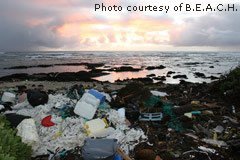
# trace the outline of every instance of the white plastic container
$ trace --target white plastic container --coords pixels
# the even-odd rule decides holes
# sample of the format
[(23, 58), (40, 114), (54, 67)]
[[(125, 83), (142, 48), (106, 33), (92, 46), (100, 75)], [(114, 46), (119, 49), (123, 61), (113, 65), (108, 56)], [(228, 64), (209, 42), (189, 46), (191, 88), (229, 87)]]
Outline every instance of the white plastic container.
[(0, 105), (0, 110), (4, 109), (5, 107), (2, 105)]
[(125, 119), (125, 108), (121, 108), (117, 110), (118, 114), (120, 118)]
[(34, 119), (30, 118), (32, 119), (24, 119), (17, 127), (17, 131), (18, 129), (17, 135), (21, 137), (22, 138), (22, 142), (23, 142), (29, 145), (33, 146), (38, 143), (39, 143), (39, 138), (36, 127)]
[(78, 115), (87, 119), (91, 119), (93, 118), (95, 113), (97, 109), (97, 108), (92, 105), (80, 100), (76, 105), (74, 109), (74, 113)]
[(149, 91), (153, 94), (151, 95), (162, 97), (168, 96), (168, 94), (164, 92), (157, 91), (151, 90), (153, 91)]
[(99, 106), (100, 102), (100, 100), (96, 98), (92, 95), (88, 93), (85, 93), (80, 100), (80, 101), (84, 101), (89, 104), (90, 104), (96, 108)]
[(16, 98), (15, 94), (8, 92), (4, 92), (1, 99), (2, 102), (10, 102), (14, 103)]
[(87, 131), (88, 135), (97, 135), (95, 134), (99, 133), (104, 130), (107, 125), (104, 121), (104, 120), (97, 118), (98, 119), (94, 119), (86, 122), (85, 127)]
[(91, 133), (90, 132), (89, 137), (96, 137), (101, 138), (106, 137), (110, 135), (114, 134), (115, 130), (114, 128), (110, 127), (106, 128), (105, 128), (101, 130), (94, 133)]

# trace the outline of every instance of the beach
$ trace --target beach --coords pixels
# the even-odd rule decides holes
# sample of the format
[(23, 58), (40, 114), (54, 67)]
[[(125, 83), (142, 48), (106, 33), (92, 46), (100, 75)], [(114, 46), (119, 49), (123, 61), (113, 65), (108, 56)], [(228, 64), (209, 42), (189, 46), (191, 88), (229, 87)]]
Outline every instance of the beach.
[[(239, 72), (239, 67), (234, 68), (238, 63), (238, 59), (234, 59), (235, 63), (229, 60), (230, 67), (225, 62), (219, 67), (233, 68), (226, 71), (221, 70), (221, 74), (209, 74), (213, 68), (217, 68), (220, 62), (216, 60), (218, 65), (212, 63), (210, 64), (193, 60), (187, 62), (183, 62), (181, 73), (165, 64), (148, 64), (143, 67), (130, 65), (125, 63), (121, 65), (109, 65), (105, 62), (95, 61), (94, 63), (84, 62), (55, 62), (52, 64), (38, 64), (18, 65), (3, 67), (2, 70), (11, 71), (23, 71), (23, 73), (16, 73), (7, 75), (0, 77), (0, 90), (1, 96), (6, 92), (14, 93), (18, 97), (16, 100), (22, 99), (21, 95), (25, 95), (25, 102), (29, 102), (33, 103), (26, 94), (30, 91), (38, 91), (45, 93), (49, 98), (48, 102), (34, 107), (28, 104), (22, 108), (17, 107), (24, 105), (15, 101), (12, 107), (7, 103), (2, 103), (5, 108), (3, 114), (16, 114), (22, 116), (30, 116), (36, 122), (36, 132), (39, 137), (38, 145), (33, 145), (32, 159), (36, 160), (40, 158), (44, 160), (49, 158), (50, 154), (47, 149), (53, 152), (58, 147), (66, 149), (69, 153), (73, 151), (76, 146), (83, 148), (85, 140), (89, 135), (85, 133), (85, 124), (101, 117), (107, 117), (108, 121), (113, 131), (104, 137), (118, 139), (121, 151), (121, 156), (126, 156), (133, 159), (142, 159), (146, 160), (163, 159), (187, 159), (193, 156), (197, 158), (222, 159), (229, 157), (234, 160), (238, 156), (239, 140), (239, 93), (237, 80)], [(108, 108), (99, 108), (94, 117), (87, 120), (76, 114), (82, 111), (73, 113), (60, 122), (59, 114), (62, 114), (61, 107), (64, 106), (72, 110), (77, 107), (77, 104), (82, 101), (77, 93), (83, 90), (85, 94), (93, 89), (98, 92), (106, 94), (111, 100), (106, 100), (105, 104)], [(55, 117), (55, 125), (49, 128), (45, 126), (42, 121), (47, 116), (51, 116)], [(81, 69), (74, 72), (65, 72), (65, 70), (56, 72), (52, 72), (51, 68), (57, 67), (68, 68), (69, 66)], [(126, 110), (126, 121), (123, 122), (118, 116), (117, 111), (123, 107)], [(57, 138), (53, 138), (58, 130), (64, 126), (65, 128)], [(118, 77), (112, 80), (109, 78), (115, 75), (126, 77), (121, 79)], [(49, 72), (41, 73), (43, 69), (49, 70)], [(37, 73), (27, 72), (31, 69)], [(185, 72), (190, 68), (191, 72)], [(61, 153), (56, 152), (55, 156)], [(204, 67), (209, 69), (204, 71)], [(196, 79), (188, 78), (192, 76)], [(137, 73), (139, 76), (134, 77)], [(196, 68), (203, 68), (199, 70)]]

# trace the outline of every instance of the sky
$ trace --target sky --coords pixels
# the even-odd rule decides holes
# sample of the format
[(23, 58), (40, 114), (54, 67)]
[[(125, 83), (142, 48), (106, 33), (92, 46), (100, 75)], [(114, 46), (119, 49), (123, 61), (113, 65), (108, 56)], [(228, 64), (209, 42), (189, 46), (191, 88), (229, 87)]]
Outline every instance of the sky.
[[(173, 0), (79, 0), (0, 0), (0, 51), (63, 51), (67, 50), (76, 51), (80, 50), (89, 51), (239, 51), (240, 47), (240, 5), (236, 3), (236, 0), (183, 0), (179, 1)], [(214, 7), (220, 4), (226, 5), (235, 3), (235, 8), (239, 8), (239, 12), (228, 12), (192, 11), (188, 12), (184, 10), (184, 5), (189, 4), (193, 7), (196, 3), (200, 4), (203, 9), (209, 2)], [(149, 6), (147, 5), (165, 6), (169, 6), (169, 10), (157, 11), (126, 11), (127, 6)], [(95, 12), (95, 4), (102, 4), (107, 7), (115, 5), (123, 7), (123, 11), (103, 11), (99, 9)], [(174, 6), (179, 6), (181, 2), (183, 6), (181, 11), (174, 11)]]

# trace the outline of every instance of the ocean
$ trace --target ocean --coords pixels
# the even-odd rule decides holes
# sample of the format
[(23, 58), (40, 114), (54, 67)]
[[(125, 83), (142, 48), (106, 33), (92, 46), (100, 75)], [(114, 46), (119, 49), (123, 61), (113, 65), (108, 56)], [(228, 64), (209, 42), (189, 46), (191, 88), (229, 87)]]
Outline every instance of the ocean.
[[(206, 82), (208, 83), (212, 81), (210, 78), (196, 77), (195, 73), (197, 72), (204, 73), (206, 77), (214, 76), (219, 77), (223, 74), (225, 74), (240, 64), (240, 53), (234, 52), (155, 52), (120, 52), (116, 51), (112, 52), (106, 52), (78, 51), (74, 52), (70, 51), (64, 51), (62, 52), (0, 52), (1, 59), (0, 64), (0, 77), (18, 73), (26, 73), (30, 74), (39, 73), (62, 72), (71, 72), (86, 71), (90, 70), (83, 65), (75, 66), (77, 65), (60, 65), (58, 64), (75, 63), (104, 63), (104, 66), (97, 68), (102, 69), (106, 69), (115, 67), (128, 66), (135, 68), (141, 68), (141, 71), (127, 71), (123, 72), (107, 71), (108, 75), (100, 76), (93, 79), (101, 81), (107, 81), (114, 82), (117, 80), (122, 80), (136, 78), (142, 78), (154, 73), (156, 77), (162, 76), (166, 76), (169, 71), (175, 72), (170, 77), (166, 77), (165, 83), (179, 83), (179, 79), (171, 78), (175, 75), (186, 75), (188, 79), (184, 80), (191, 82)], [(154, 66), (158, 66), (161, 65), (167, 67), (163, 69), (155, 69), (149, 70), (145, 67)], [(31, 68), (9, 69), (16, 66), (32, 66)], [(39, 67), (39, 65), (52, 65), (48, 67)]]

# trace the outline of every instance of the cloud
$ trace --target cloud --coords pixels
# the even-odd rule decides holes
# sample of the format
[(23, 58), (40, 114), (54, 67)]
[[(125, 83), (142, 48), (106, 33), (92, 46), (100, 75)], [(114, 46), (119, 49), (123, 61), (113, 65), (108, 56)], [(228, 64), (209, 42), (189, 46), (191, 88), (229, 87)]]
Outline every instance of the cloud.
[(59, 25), (63, 24), (64, 22), (62, 18), (63, 13), (57, 10), (53, 10), (47, 7), (46, 8), (36, 5), (31, 1), (24, 0), (18, 1), (8, 0), (10, 1), (0, 1), (0, 23), (1, 21), (0, 29), (0, 33), (1, 37), (0, 42), (0, 50), (5, 51), (16, 51), (41, 50), (44, 48), (58, 48), (66, 46), (66, 45), (70, 47), (76, 43), (75, 38), (76, 37), (66, 38), (59, 35), (56, 29)]
[[(9, 0), (7, 1), (0, 1), (0, 36), (0, 51), (49, 50), (47, 49), (56, 50), (83, 49), (87, 50), (96, 47), (100, 47), (106, 49), (116, 47), (117, 50), (122, 46), (135, 49), (137, 46), (152, 45), (149, 49), (154, 45), (156, 47), (163, 45), (184, 46), (211, 46), (215, 47), (222, 46), (240, 46), (240, 23), (238, 20), (240, 16), (239, 12), (234, 14), (226, 13), (210, 14), (200, 17), (184, 19), (177, 16), (163, 14), (155, 15), (136, 12), (94, 12), (94, 3), (105, 3), (106, 5), (119, 4), (123, 6), (142, 3), (137, 0), (128, 1), (122, 0), (115, 0), (111, 1), (103, 0), (95, 0), (93, 1), (81, 0)], [(176, 19), (183, 22), (179, 25), (174, 23)]]
[(202, 46), (225, 47), (238, 47), (240, 44), (240, 14), (238, 13), (230, 13), (224, 12), (226, 13), (208, 14), (202, 17), (186, 19), (184, 23), (179, 26), (177, 26), (169, 32), (170, 34), (170, 44), (174, 45), (175, 46)]

